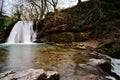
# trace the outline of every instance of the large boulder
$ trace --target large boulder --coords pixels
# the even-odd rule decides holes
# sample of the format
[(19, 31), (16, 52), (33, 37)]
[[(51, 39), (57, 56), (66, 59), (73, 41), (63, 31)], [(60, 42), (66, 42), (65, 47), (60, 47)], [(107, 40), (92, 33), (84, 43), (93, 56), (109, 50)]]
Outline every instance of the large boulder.
[(45, 71), (42, 69), (30, 69), (26, 70), (17, 72), (10, 71), (3, 73), (0, 74), (0, 80), (59, 80), (59, 76), (58, 72), (54, 71)]
[(109, 75), (110, 76), (116, 79), (116, 80), (120, 80), (120, 76), (117, 74), (115, 73), (117, 72), (113, 72), (112, 69), (114, 69), (111, 64), (112, 64), (109, 60), (106, 60), (99, 62), (98, 67), (99, 65), (100, 70), (105, 73), (107, 73), (106, 78), (107, 76), (109, 80), (110, 79)]

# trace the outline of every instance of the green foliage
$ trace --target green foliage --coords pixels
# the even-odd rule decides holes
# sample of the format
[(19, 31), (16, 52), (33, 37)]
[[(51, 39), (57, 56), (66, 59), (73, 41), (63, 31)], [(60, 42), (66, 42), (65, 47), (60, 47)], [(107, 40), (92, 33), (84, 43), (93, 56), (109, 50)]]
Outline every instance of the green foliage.
[(72, 42), (72, 46), (77, 46), (77, 43), (76, 42)]
[(4, 26), (4, 18), (1, 14), (0, 17), (0, 32)]
[(1, 15), (0, 18), (0, 31), (1, 31), (7, 27), (12, 21), (9, 17)]

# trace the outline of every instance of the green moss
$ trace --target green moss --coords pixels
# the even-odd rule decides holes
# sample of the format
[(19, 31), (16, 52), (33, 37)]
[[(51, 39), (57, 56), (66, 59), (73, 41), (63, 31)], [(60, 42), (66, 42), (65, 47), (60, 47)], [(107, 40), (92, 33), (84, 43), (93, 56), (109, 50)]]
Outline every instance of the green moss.
[(112, 48), (112, 45), (116, 42), (110, 41), (112, 42), (109, 42), (102, 44), (98, 46), (99, 49), (103, 49), (108, 48), (106, 49)]
[(119, 44), (120, 44), (119, 42), (112, 41), (107, 43), (106, 43), (99, 46), (99, 49), (103, 49), (101, 50), (105, 51), (106, 54), (112, 57), (116, 58), (120, 58), (120, 48)]
[(76, 42), (72, 42), (72, 46), (77, 46), (77, 43)]
[(0, 16), (0, 31), (1, 31), (11, 24), (12, 22), (12, 21), (9, 17), (5, 16)]
[(120, 47), (114, 47), (110, 49), (106, 49), (107, 54), (112, 57), (116, 58), (120, 58)]

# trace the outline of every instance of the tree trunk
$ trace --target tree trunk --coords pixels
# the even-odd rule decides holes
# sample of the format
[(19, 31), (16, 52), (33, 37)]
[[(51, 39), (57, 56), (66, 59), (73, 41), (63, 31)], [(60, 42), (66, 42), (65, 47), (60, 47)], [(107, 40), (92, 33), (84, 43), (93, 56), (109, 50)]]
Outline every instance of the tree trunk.
[(78, 4), (82, 3), (81, 2), (81, 0), (78, 0)]
[(0, 16), (3, 12), (3, 8), (4, 0), (1, 0), (0, 11)]

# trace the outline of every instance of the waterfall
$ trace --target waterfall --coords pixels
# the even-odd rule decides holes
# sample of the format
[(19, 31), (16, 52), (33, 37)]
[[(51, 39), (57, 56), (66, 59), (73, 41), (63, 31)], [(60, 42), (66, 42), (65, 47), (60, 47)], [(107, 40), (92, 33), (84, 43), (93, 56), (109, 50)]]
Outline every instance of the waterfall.
[(33, 21), (18, 21), (14, 26), (12, 30), (13, 31), (11, 31), (6, 43), (14, 44), (15, 43), (32, 43), (34, 40), (35, 42), (36, 34), (33, 29)]

